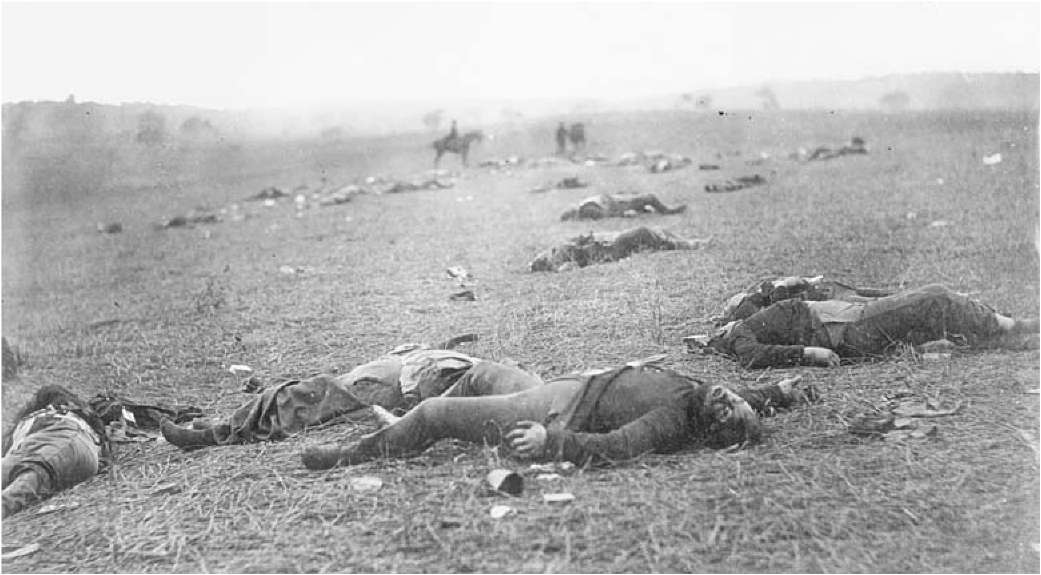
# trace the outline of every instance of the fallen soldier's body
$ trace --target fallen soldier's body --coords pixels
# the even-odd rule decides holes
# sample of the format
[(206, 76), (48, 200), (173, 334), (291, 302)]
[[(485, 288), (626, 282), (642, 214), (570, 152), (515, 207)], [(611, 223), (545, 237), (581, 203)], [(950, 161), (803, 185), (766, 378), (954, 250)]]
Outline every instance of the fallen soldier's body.
[(194, 211), (186, 215), (179, 215), (165, 220), (157, 225), (157, 229), (166, 229), (193, 226), (197, 224), (208, 224), (219, 223), (223, 220), (219, 214), (212, 212), (198, 212)]
[(825, 280), (823, 276), (811, 277), (790, 276), (765, 279), (730, 297), (725, 305), (721, 316), (713, 318), (715, 324), (720, 325), (747, 318), (756, 312), (775, 303), (788, 299), (797, 299), (815, 301), (831, 300), (854, 301), (866, 301), (892, 295), (890, 291), (872, 288), (856, 288), (834, 280)]
[(617, 261), (626, 258), (635, 253), (644, 251), (681, 250), (697, 249), (708, 243), (709, 239), (686, 240), (667, 230), (644, 227), (639, 227), (616, 233), (590, 233), (572, 238), (565, 243), (540, 253), (530, 264), (531, 272), (548, 271), (561, 271), (575, 267), (583, 267), (593, 264)]
[(706, 384), (673, 371), (645, 365), (632, 365), (614, 369), (561, 377), (531, 389), (507, 395), (472, 397), (445, 397), (426, 400), (403, 417), (388, 421), (389, 425), (348, 445), (331, 445), (306, 448), (301, 458), (308, 469), (325, 469), (340, 465), (353, 465), (381, 457), (404, 457), (418, 454), (440, 440), (451, 438), (490, 445), (503, 444), (517, 456), (539, 460), (565, 460), (578, 464), (629, 459), (645, 453), (675, 451), (699, 439), (716, 448), (759, 440), (760, 433), (757, 411), (784, 408), (807, 399), (790, 381), (734, 392), (723, 386)]
[(740, 176), (733, 179), (729, 179), (719, 183), (711, 183), (705, 185), (704, 190), (710, 193), (729, 192), (739, 190), (758, 185), (766, 184), (766, 180), (758, 174), (750, 176)]
[(943, 339), (959, 339), (970, 345), (981, 347), (1036, 348), (1038, 344), (1038, 319), (1016, 320), (940, 285), (930, 285), (867, 301), (843, 301), (839, 300), (809, 301), (791, 299), (778, 302), (742, 320), (731, 322), (719, 329), (714, 336), (696, 336), (685, 339), (692, 344), (734, 357), (745, 367), (758, 368), (806, 364), (810, 365), (837, 366), (841, 357), (863, 358), (882, 355), (899, 344), (914, 346)]
[(652, 173), (662, 173), (677, 170), (693, 164), (693, 160), (687, 157), (678, 155), (671, 156), (654, 160), (648, 167), (648, 171)]
[(856, 155), (868, 153), (864, 140), (859, 137), (852, 137), (850, 142), (837, 149), (834, 149), (824, 146), (817, 147), (807, 159), (811, 161), (818, 160), (824, 160), (836, 158), (846, 155)]
[(424, 190), (433, 190), (446, 189), (454, 187), (454, 183), (450, 181), (443, 181), (437, 178), (429, 178), (424, 180), (413, 180), (409, 181), (399, 180), (395, 181), (390, 184), (378, 189), (378, 193), (397, 193)]
[(20, 411), (17, 423), (4, 438), (2, 465), (2, 514), (6, 517), (21, 510), (32, 503), (91, 478), (99, 472), (108, 444), (103, 420), (93, 413), (88, 405), (73, 393), (58, 385), (46, 385), (41, 387)]
[[(542, 381), (538, 376), (516, 367), (476, 358), (448, 349), (434, 349), (410, 343), (338, 377), (323, 374), (300, 380), (287, 381), (265, 389), (257, 396), (236, 409), (231, 415), (214, 422), (202, 422), (193, 428), (185, 428), (164, 420), (161, 430), (167, 441), (183, 449), (281, 440), (306, 428), (328, 422), (332, 419), (376, 405), (388, 410), (402, 412), (429, 397), (467, 395), (477, 388), (487, 391), (494, 384), (494, 393), (509, 393), (541, 385)], [(450, 342), (440, 347), (453, 347)]]
[(610, 217), (628, 217), (649, 212), (663, 214), (677, 214), (686, 211), (686, 205), (681, 205), (674, 208), (670, 208), (662, 203), (654, 194), (602, 194), (583, 199), (577, 208), (573, 208), (565, 212), (561, 217), (563, 221), (588, 219), (595, 220)]

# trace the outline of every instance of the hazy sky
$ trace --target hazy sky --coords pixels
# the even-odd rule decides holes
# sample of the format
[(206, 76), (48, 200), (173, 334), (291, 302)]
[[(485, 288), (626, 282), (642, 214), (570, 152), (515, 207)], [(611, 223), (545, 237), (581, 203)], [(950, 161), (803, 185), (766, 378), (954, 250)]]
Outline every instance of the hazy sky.
[(76, 99), (110, 103), (144, 101), (224, 108), (279, 107), (365, 100), (449, 100), (458, 98), (627, 97), (668, 94), (776, 80), (850, 78), (914, 71), (1039, 71), (1041, 9), (1039, 3), (700, 3), (377, 3), (26, 3), (2, 3), (2, 101)]

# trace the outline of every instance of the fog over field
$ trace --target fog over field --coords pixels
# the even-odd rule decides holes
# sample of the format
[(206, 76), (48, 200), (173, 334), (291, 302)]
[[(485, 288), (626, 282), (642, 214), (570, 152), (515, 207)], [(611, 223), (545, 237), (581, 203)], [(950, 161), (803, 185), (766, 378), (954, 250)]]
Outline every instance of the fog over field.
[(1038, 7), (1031, 3), (873, 3), (595, 4), (447, 3), (324, 3), (126, 4), (9, 2), (4, 4), (3, 102), (66, 101), (123, 106), (115, 123), (125, 130), (144, 105), (161, 106), (174, 129), (190, 115), (201, 115), (223, 131), (237, 135), (308, 136), (339, 131), (351, 134), (425, 129), (435, 124), (422, 119), (432, 113), (482, 126), (553, 114), (602, 112), (626, 109), (760, 109), (764, 107), (840, 109), (1037, 108)]
[[(742, 290), (788, 290), (764, 280), (821, 277), (877, 295), (937, 284), (984, 303), (980, 318), (1037, 318), (1041, 309), (1040, 6), (1036, 3), (449, 3), (52, 3), (4, 2), (2, 9), (2, 173), (0, 206), (3, 360), (2, 411), (5, 457), (2, 571), (11, 573), (208, 572), (1037, 572), (1041, 571), (1040, 333), (976, 339), (954, 329), (949, 308), (922, 308), (946, 340), (924, 349), (915, 338), (886, 336), (884, 352), (813, 360), (847, 315), (813, 315), (812, 337), (787, 364), (761, 368), (732, 355), (701, 353), (688, 336), (716, 333), (725, 302)], [(546, 452), (542, 468), (522, 456), (480, 397), (439, 397), (444, 381), (478, 381), (476, 368), (425, 369), (413, 412), (406, 370), (356, 379), (351, 370), (410, 342), (433, 344), (470, 333), (455, 350), (484, 363), (521, 368), (548, 382), (644, 359), (689, 383), (659, 411), (644, 413), (640, 386), (612, 417), (588, 379), (577, 398), (597, 397), (584, 428), (553, 428), (561, 413), (538, 412), (550, 434), (625, 448), (638, 444), (633, 422), (667, 433), (672, 418), (626, 419), (682, 410), (683, 440), (627, 457), (598, 456), (570, 467)], [(25, 456), (32, 445), (69, 446), (44, 432), (54, 420), (19, 412), (44, 384), (61, 384), (82, 397), (116, 401), (101, 432), (113, 442), (101, 466), (13, 514), (15, 477), (51, 477), (65, 462)], [(336, 404), (369, 393), (410, 422), (434, 422), (416, 442), (480, 416), (481, 422), (425, 449), (321, 471), (307, 468), (304, 454), (319, 446), (356, 446), (390, 421), (368, 406)], [(291, 409), (257, 423), (317, 419), (285, 438), (249, 429), (223, 444), (183, 450), (157, 428), (157, 408), (211, 439), (237, 408), (264, 398)], [(754, 416), (761, 440), (717, 450), (706, 416), (731, 422), (741, 403), (710, 413), (704, 389), (768, 386), (794, 378), (805, 393), (774, 396)], [(676, 241), (657, 252), (648, 244), (611, 262), (598, 238), (640, 227)], [(316, 374), (336, 376), (326, 411), (306, 403)], [(667, 208), (608, 210), (619, 198), (652, 196)], [(488, 474), (502, 468), (516, 473), (520, 493), (491, 488)], [(62, 415), (83, 445), (95, 445), (73, 416), (93, 422), (94, 408)], [(538, 402), (523, 394), (494, 404), (511, 417)], [(570, 259), (551, 272), (532, 264), (553, 248)]]

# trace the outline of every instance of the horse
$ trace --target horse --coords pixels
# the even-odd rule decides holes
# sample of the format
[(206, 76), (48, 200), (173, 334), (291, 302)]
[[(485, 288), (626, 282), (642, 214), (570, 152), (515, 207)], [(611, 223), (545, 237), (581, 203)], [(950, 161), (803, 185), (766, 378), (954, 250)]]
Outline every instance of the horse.
[(568, 138), (572, 145), (574, 151), (578, 151), (585, 148), (586, 140), (584, 125), (583, 123), (573, 123), (568, 131)]
[(468, 166), (468, 156), (471, 143), (475, 141), (483, 141), (484, 135), (480, 130), (474, 130), (466, 133), (460, 136), (454, 136), (449, 135), (434, 141), (432, 145), (436, 154), (434, 162), (435, 168), (439, 166), (439, 161), (444, 154), (449, 152), (459, 154), (463, 165)]

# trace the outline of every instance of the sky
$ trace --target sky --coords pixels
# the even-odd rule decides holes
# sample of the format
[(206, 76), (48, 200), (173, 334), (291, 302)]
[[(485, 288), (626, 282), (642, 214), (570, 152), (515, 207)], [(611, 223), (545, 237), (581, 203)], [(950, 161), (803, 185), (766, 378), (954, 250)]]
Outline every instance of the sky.
[(276, 108), (358, 102), (500, 99), (638, 98), (784, 80), (845, 79), (923, 71), (1038, 72), (1041, 51), (1041, 3), (955, 2), (909, 3), (754, 3), (434, 2), (328, 3), (180, 2), (96, 3), (2, 2), (2, 36), (2, 101), (61, 100), (74, 93), (77, 100), (110, 103), (138, 101), (229, 109)]

